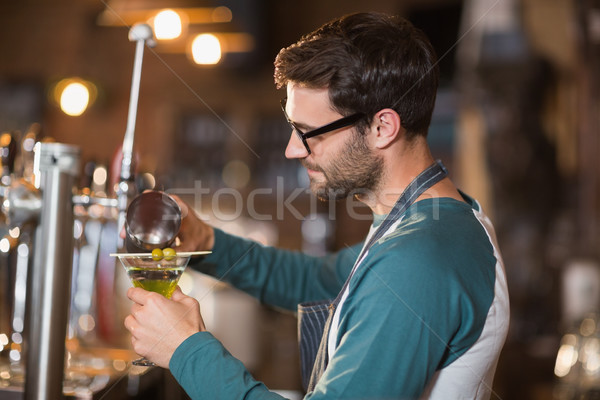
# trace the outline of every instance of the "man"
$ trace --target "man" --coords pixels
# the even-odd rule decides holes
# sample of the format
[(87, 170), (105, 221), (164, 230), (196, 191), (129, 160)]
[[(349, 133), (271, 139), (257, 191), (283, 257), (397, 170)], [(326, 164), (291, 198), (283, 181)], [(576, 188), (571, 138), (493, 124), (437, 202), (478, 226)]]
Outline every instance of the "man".
[[(201, 222), (192, 212), (182, 221), (180, 251), (213, 249), (213, 253), (195, 268), (227, 281), (266, 303), (292, 310), (299, 306), (302, 366), (309, 399), (489, 399), (496, 363), (507, 333), (509, 309), (504, 270), (492, 226), (475, 201), (458, 191), (446, 176), (445, 168), (434, 161), (425, 140), (435, 101), (438, 80), (435, 53), (425, 36), (406, 21), (377, 13), (352, 14), (330, 22), (279, 53), (275, 62), (275, 80), (278, 87), (286, 87), (287, 95), (282, 105), (293, 130), (285, 152), (287, 158), (297, 158), (307, 169), (312, 190), (321, 198), (341, 198), (353, 194), (373, 210), (374, 222), (366, 242), (322, 258), (262, 246), (226, 234)], [(124, 324), (132, 334), (133, 349), (171, 372), (193, 399), (253, 399), (280, 398), (254, 379), (205, 328), (197, 301), (177, 290), (170, 300), (140, 289), (130, 289), (128, 295), (135, 303)]]

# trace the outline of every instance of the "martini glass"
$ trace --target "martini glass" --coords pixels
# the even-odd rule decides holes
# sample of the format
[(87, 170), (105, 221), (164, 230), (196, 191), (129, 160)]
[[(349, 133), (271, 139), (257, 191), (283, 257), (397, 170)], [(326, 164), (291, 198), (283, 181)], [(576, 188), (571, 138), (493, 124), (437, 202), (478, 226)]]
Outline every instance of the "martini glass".
[[(160, 260), (154, 260), (150, 253), (114, 254), (120, 261), (124, 267), (134, 287), (138, 287), (150, 291), (158, 293), (167, 298), (170, 298), (192, 255), (199, 254), (205, 254), (208, 252), (196, 252), (192, 253), (180, 253), (173, 257), (166, 257)], [(144, 357), (132, 361), (132, 364), (140, 366), (152, 366), (156, 365)]]

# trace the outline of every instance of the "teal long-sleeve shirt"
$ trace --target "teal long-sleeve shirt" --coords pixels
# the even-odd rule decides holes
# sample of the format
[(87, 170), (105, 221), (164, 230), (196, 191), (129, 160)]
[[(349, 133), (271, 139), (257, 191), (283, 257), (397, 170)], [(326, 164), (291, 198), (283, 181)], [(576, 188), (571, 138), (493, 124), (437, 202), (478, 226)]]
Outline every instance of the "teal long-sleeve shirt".
[(191, 267), (229, 283), (258, 299), (262, 303), (294, 312), (300, 302), (328, 299), (336, 296), (347, 278), (363, 243), (345, 249), (335, 254), (323, 257), (315, 257), (292, 251), (263, 246), (257, 243), (226, 234), (219, 229), (215, 229), (215, 244), (212, 253), (201, 264)]
[[(409, 208), (394, 231), (373, 246), (351, 279), (348, 295), (342, 305), (336, 337), (336, 349), (324, 374), (314, 391), (306, 395), (306, 399), (417, 399), (427, 390), (437, 373), (452, 364), (477, 344), (494, 306), (498, 256), (497, 250), (477, 215), (476, 203), (467, 204), (450, 199), (420, 201)], [(347, 248), (335, 254), (320, 258), (260, 245), (216, 230), (214, 252), (194, 268), (226, 281), (254, 296), (264, 303), (294, 311), (298, 303), (336, 297), (352, 268), (363, 244)], [(209, 332), (201, 332), (185, 340), (174, 353), (169, 366), (176, 379), (193, 399), (282, 399), (252, 377), (240, 361), (235, 359)], [(492, 373), (500, 350), (497, 346), (484, 358)], [(494, 343), (503, 342), (506, 332), (503, 328), (492, 333)], [(507, 310), (501, 310), (500, 317), (493, 320), (495, 324), (507, 323)], [(484, 387), (475, 390), (489, 392), (485, 377), (480, 377)], [(477, 396), (463, 393), (465, 398), (484, 398)]]

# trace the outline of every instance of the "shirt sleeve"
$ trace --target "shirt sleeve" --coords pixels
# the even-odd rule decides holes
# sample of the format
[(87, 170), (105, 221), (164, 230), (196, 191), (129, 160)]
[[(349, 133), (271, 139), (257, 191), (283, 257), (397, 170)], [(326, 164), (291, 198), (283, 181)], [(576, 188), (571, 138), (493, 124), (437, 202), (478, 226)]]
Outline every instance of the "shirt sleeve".
[(299, 252), (284, 250), (262, 245), (252, 241), (229, 235), (215, 228), (215, 244), (212, 253), (197, 264), (189, 264), (193, 269), (213, 276), (229, 283), (255, 297), (263, 303), (289, 310), (295, 311), (298, 304), (302, 302), (320, 300), (335, 297), (341, 288), (355, 261), (361, 244), (347, 248), (339, 252), (323, 257), (308, 256)]
[(208, 332), (200, 332), (186, 339), (176, 350), (171, 359), (169, 367), (170, 371), (189, 396), (194, 400), (207, 399), (214, 399), (281, 400), (283, 397), (268, 390), (264, 384), (254, 379), (241, 362), (232, 356), (214, 336)]

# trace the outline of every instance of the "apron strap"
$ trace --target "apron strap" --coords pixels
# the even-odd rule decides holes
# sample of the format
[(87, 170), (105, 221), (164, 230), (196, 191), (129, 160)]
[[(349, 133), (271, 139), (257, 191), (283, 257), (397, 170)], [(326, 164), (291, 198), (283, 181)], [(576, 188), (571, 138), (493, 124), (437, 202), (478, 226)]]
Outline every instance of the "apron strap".
[[(313, 365), (302, 365), (302, 372), (311, 370), (310, 378), (307, 389), (307, 393), (313, 391), (318, 381), (326, 369), (328, 362), (328, 338), (335, 312), (352, 277), (358, 266), (368, 251), (377, 241), (383, 237), (392, 226), (414, 202), (421, 195), (428, 189), (446, 177), (448, 172), (440, 160), (438, 160), (422, 172), (411, 182), (400, 196), (393, 208), (366, 243), (357, 259), (353, 268), (338, 295), (330, 304), (325, 322), (309, 321), (310, 325), (317, 324), (324, 327), (319, 345), (317, 350), (314, 341), (310, 343), (301, 337), (301, 354), (312, 354), (304, 358), (309, 362), (314, 360)], [(325, 312), (299, 314), (299, 325), (307, 324), (306, 318), (325, 318)], [(306, 383), (306, 376), (302, 378)]]
[(440, 160), (437, 161), (419, 174), (405, 189), (396, 202), (393, 208), (366, 243), (363, 247), (359, 255), (351, 272), (334, 302), (335, 307), (339, 303), (358, 265), (372, 246), (387, 233), (394, 223), (396, 223), (404, 213), (424, 192), (447, 176), (448, 171)]

